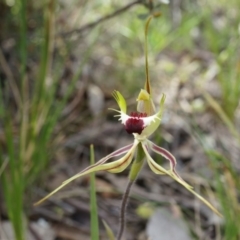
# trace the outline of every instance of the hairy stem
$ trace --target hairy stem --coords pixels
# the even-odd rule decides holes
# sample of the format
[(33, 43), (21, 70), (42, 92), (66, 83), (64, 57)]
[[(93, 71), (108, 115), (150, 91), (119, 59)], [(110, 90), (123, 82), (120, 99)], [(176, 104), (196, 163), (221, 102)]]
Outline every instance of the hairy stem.
[(141, 144), (139, 144), (137, 148), (137, 154), (135, 159), (131, 167), (131, 169), (129, 175), (129, 182), (128, 182), (126, 190), (123, 196), (122, 205), (121, 203), (120, 222), (119, 231), (117, 236), (117, 240), (121, 240), (121, 238), (123, 234), (125, 226), (125, 217), (126, 213), (127, 201), (128, 200), (131, 188), (139, 173), (143, 165), (144, 161), (145, 154), (144, 152)]
[(124, 231), (125, 225), (125, 216), (127, 204), (127, 202), (131, 188), (134, 182), (135, 181), (129, 181), (125, 192), (123, 196), (121, 207), (120, 220), (120, 226), (119, 231), (117, 236), (117, 240), (121, 240), (122, 235)]

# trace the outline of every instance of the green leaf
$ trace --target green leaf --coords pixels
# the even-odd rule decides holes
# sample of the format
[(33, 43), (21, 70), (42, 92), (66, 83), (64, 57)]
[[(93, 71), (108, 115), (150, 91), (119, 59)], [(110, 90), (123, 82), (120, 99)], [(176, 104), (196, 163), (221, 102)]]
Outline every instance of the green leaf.
[[(91, 240), (98, 240), (99, 238), (99, 229), (98, 216), (97, 203), (96, 196), (95, 177), (95, 172), (92, 172), (90, 175), (90, 200), (91, 218)], [(93, 165), (95, 161), (94, 152), (94, 148), (92, 144), (90, 147), (90, 161), (92, 165)]]
[(103, 220), (102, 221), (103, 223), (107, 233), (107, 235), (109, 239), (110, 240), (115, 240), (115, 237), (112, 230), (107, 223)]

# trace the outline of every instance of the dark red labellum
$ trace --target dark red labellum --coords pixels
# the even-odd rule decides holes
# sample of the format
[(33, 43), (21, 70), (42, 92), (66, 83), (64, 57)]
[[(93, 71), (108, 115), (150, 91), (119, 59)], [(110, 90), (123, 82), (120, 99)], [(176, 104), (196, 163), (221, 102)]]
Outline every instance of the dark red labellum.
[(141, 134), (144, 128), (144, 123), (142, 118), (145, 117), (147, 117), (147, 114), (145, 113), (131, 113), (130, 117), (126, 122), (125, 127), (126, 131), (130, 134), (135, 133)]

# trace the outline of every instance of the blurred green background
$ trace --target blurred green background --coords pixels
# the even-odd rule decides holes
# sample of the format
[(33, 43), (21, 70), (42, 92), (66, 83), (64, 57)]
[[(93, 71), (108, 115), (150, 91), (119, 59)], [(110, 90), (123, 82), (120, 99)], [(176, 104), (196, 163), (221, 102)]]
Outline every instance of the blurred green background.
[[(71, 189), (79, 189), (73, 194), (67, 192), (42, 206), (39, 211), (33, 207), (33, 203), (66, 179), (89, 164), (89, 144), (94, 143), (96, 160), (120, 146), (126, 145), (132, 139), (123, 130), (108, 108), (117, 106), (110, 95), (114, 89), (121, 91), (128, 101), (130, 111), (134, 110), (136, 97), (145, 80), (144, 43), (144, 27), (147, 16), (152, 12), (161, 12), (161, 17), (153, 20), (150, 26), (148, 39), (149, 53), (149, 68), (153, 87), (154, 101), (158, 102), (163, 92), (168, 96), (161, 129), (154, 137), (156, 142), (169, 149), (176, 156), (181, 176), (214, 204), (225, 217), (221, 219), (215, 218), (205, 210), (195, 206), (193, 196), (185, 194), (185, 190), (180, 190), (170, 181), (156, 175), (152, 180), (147, 177), (150, 173), (146, 167), (142, 176), (136, 184), (147, 192), (159, 194), (159, 200), (135, 192), (129, 204), (131, 208), (139, 209), (150, 201), (151, 208), (162, 206), (170, 206), (174, 203), (160, 198), (167, 195), (170, 199), (176, 199), (176, 205), (187, 223), (192, 239), (240, 239), (239, 171), (240, 141), (239, 121), (240, 117), (239, 100), (240, 94), (240, 2), (236, 0), (201, 1), (175, 0), (165, 4), (160, 1), (118, 1), (114, 0), (78, 1), (74, 0), (64, 1), (49, 0), (41, 1), (11, 0), (0, 0), (0, 181), (0, 226), (11, 220), (15, 235), (12, 239), (25, 240), (28, 230), (37, 238), (38, 233), (31, 227), (31, 223), (43, 218), (48, 224), (63, 224), (83, 232), (86, 238), (74, 238), (73, 234), (66, 237), (58, 232), (53, 239), (87, 239), (91, 231), (85, 216), (81, 211), (89, 212), (89, 208), (80, 204), (89, 200), (87, 190), (89, 186), (88, 177), (74, 184)], [(116, 182), (127, 178), (125, 173), (113, 177), (101, 173), (97, 178), (97, 191), (100, 205), (99, 216), (111, 224), (112, 218), (118, 221), (118, 213), (108, 209), (115, 200), (121, 201), (121, 193)], [(136, 233), (141, 229), (144, 233), (148, 222), (139, 212), (131, 209), (134, 220), (130, 219), (127, 239), (141, 239)], [(72, 198), (71, 194), (77, 200), (81, 210), (70, 210), (64, 204), (65, 198)], [(148, 181), (157, 181), (159, 190), (152, 188)], [(185, 198), (194, 203), (184, 205)], [(104, 240), (104, 227), (100, 232)], [(77, 218), (73, 211), (80, 211)], [(162, 164), (166, 163), (161, 159), (157, 159)]]

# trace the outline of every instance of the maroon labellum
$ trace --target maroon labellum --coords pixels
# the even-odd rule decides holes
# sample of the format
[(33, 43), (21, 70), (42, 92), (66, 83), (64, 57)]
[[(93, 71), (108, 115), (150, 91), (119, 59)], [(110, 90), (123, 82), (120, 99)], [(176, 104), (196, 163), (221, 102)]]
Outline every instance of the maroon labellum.
[(145, 113), (131, 113), (130, 118), (126, 121), (125, 125), (125, 129), (129, 134), (136, 133), (141, 134), (144, 128), (144, 122), (142, 118), (147, 117), (147, 114)]

